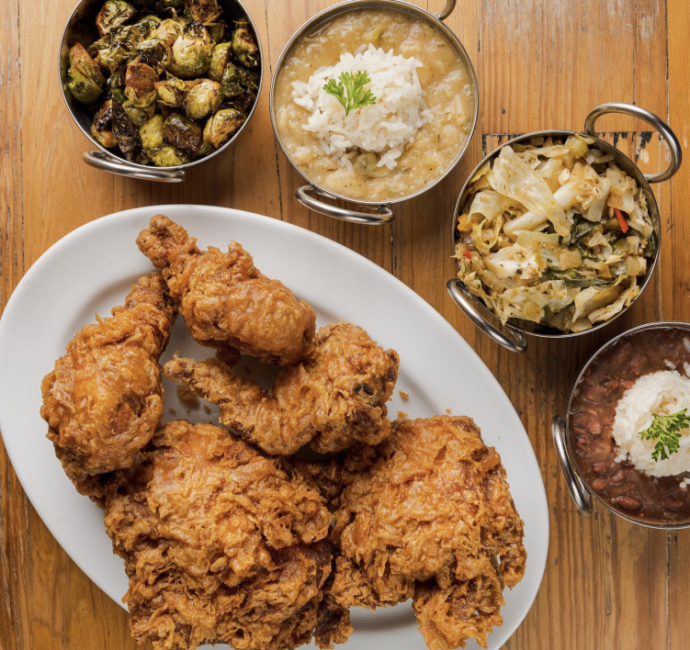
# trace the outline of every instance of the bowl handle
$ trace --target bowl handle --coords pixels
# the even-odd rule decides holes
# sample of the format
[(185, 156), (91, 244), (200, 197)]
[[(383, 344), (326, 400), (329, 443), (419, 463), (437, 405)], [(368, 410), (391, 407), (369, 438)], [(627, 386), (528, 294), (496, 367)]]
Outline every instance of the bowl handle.
[(185, 180), (185, 170), (167, 170), (159, 168), (153, 168), (146, 170), (131, 166), (115, 158), (98, 151), (85, 152), (83, 158), (86, 163), (92, 167), (118, 175), (136, 179), (169, 183), (179, 183)]
[(585, 132), (593, 136), (595, 135), (595, 123), (601, 116), (611, 113), (622, 113), (643, 120), (652, 126), (662, 135), (668, 146), (671, 158), (669, 166), (666, 170), (653, 175), (643, 174), (649, 183), (657, 183), (670, 179), (679, 170), (682, 160), (682, 149), (676, 136), (669, 126), (660, 118), (652, 112), (634, 105), (623, 103), (611, 102), (599, 105), (590, 112), (585, 121)]
[(475, 325), (492, 339), (504, 347), (513, 352), (524, 353), (527, 349), (527, 341), (523, 334), (509, 325), (504, 326), (505, 333), (490, 323), (476, 308), (478, 302), (461, 281), (456, 279), (452, 279), (447, 282), (447, 290), (454, 302)]
[(552, 418), (552, 435), (560, 468), (566, 484), (572, 498), (580, 512), (585, 515), (590, 515), (592, 512), (592, 502), (591, 493), (573, 469), (568, 456), (566, 443), (567, 427), (566, 422), (562, 416), (557, 415)]
[(446, 0), (446, 4), (443, 10), (436, 14), (434, 14), (439, 20), (443, 21), (455, 10), (457, 0)]
[(392, 208), (388, 205), (384, 204), (372, 206), (372, 212), (359, 212), (346, 209), (331, 205), (317, 199), (311, 195), (316, 194), (330, 198), (335, 198), (311, 185), (306, 185), (299, 188), (296, 192), (296, 197), (301, 204), (308, 208), (326, 216), (349, 222), (371, 225), (381, 225), (391, 222), (394, 218), (394, 214)]

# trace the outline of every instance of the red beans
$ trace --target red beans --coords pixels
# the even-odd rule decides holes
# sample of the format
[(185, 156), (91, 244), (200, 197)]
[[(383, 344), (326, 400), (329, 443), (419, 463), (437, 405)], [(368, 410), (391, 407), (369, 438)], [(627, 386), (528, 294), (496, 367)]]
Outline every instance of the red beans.
[(628, 495), (616, 497), (615, 501), (616, 505), (628, 511), (636, 511), (642, 509), (642, 502), (638, 498)]
[(617, 405), (625, 391), (631, 388), (639, 377), (654, 372), (668, 370), (670, 361), (681, 371), (690, 367), (690, 345), (686, 345), (683, 339), (690, 336), (686, 331), (674, 327), (639, 332), (626, 337), (600, 354), (588, 368), (575, 388), (568, 420), (570, 440), (579, 470), (588, 486), (615, 510), (649, 524), (690, 524), (690, 489), (685, 491), (679, 487), (682, 476), (654, 477), (636, 469), (629, 461), (616, 462), (620, 451), (612, 435)]

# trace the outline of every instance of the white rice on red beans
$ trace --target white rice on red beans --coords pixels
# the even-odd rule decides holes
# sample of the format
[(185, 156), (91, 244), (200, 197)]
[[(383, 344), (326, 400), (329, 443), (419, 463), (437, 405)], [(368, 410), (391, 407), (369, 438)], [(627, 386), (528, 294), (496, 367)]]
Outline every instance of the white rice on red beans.
[(653, 421), (653, 415), (672, 415), (686, 408), (690, 415), (690, 379), (674, 370), (651, 373), (640, 378), (623, 395), (618, 403), (612, 433), (618, 448), (617, 462), (628, 460), (639, 470), (656, 477), (679, 475), (690, 470), (690, 429), (686, 429), (681, 432), (680, 449), (665, 460), (654, 461), (652, 455), (655, 445), (655, 440), (642, 440), (640, 433), (649, 428)]

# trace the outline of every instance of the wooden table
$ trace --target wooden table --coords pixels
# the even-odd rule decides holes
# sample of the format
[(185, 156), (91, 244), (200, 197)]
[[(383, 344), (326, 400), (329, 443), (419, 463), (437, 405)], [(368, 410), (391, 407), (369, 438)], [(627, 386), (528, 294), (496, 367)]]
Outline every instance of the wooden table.
[[(300, 180), (276, 146), (268, 113), (268, 91), (265, 87), (257, 114), (231, 150), (191, 172), (188, 182), (177, 186), (131, 181), (93, 170), (82, 163), (81, 154), (90, 148), (64, 108), (56, 75), (59, 38), (75, 0), (4, 0), (0, 5), (0, 181), (0, 310), (23, 274), (50, 245), (80, 225), (115, 211), (146, 205), (189, 202), (229, 206), (273, 216), (323, 234), (361, 253), (404, 281), (442, 313), (472, 345), (501, 382), (521, 416), (539, 460), (551, 511), (551, 545), (545, 578), (535, 605), (507, 647), (512, 649), (641, 648), (685, 649), (690, 637), (690, 620), (686, 612), (690, 591), (690, 532), (664, 533), (627, 524), (598, 505), (591, 519), (577, 514), (559, 474), (549, 432), (551, 415), (563, 411), (571, 382), (583, 361), (605, 340), (633, 325), (660, 319), (690, 320), (690, 219), (685, 216), (690, 195), (690, 162), (672, 181), (656, 188), (663, 218), (662, 260), (653, 280), (631, 313), (600, 333), (570, 342), (531, 341), (529, 352), (521, 356), (504, 351), (475, 330), (446, 296), (445, 281), (455, 273), (450, 254), (450, 221), (456, 197), (466, 177), (483, 154), (509, 135), (547, 128), (581, 129), (588, 110), (604, 101), (636, 102), (670, 121), (687, 153), (690, 119), (690, 10), (684, 0), (460, 0), (448, 23), (465, 44), (475, 65), (481, 92), (479, 126), (463, 162), (438, 188), (398, 209), (398, 219), (390, 226), (375, 228), (343, 224), (304, 210), (293, 196)], [(89, 581), (59, 547), (26, 499), (4, 451), (0, 451), (0, 649), (7, 650), (93, 649), (120, 650), (133, 648), (124, 611)], [(246, 0), (256, 22), (271, 71), (287, 38), (309, 17), (332, 2), (325, 0)], [(635, 130), (648, 128), (627, 118), (607, 117), (600, 127), (653, 171), (665, 162), (657, 139), (638, 138)], [(440, 10), (441, 0), (429, 0), (430, 10)]]

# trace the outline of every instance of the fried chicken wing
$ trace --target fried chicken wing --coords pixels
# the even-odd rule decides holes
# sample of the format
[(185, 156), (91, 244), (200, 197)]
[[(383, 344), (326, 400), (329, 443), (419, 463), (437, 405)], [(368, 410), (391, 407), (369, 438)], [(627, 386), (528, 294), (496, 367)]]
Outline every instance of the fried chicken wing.
[(307, 303), (296, 299), (292, 292), (279, 281), (267, 278), (254, 266), (252, 258), (238, 243), (231, 242), (226, 254), (213, 246), (202, 252), (184, 229), (163, 215), (152, 217), (149, 229), (142, 231), (136, 241), (140, 249), (163, 272), (172, 296), (180, 304), (180, 310), (193, 338), (201, 344), (219, 348), (230, 346), (247, 355), (258, 357), (267, 362), (288, 365), (300, 361), (310, 350), (315, 330), (315, 313)]
[(469, 418), (441, 416), (425, 420), (399, 420), (393, 423), (393, 434), (376, 448), (357, 446), (345, 463), (350, 472), (335, 517), (333, 539), (340, 548), (332, 594), (342, 607), (361, 606), (369, 608), (392, 605), (412, 598), (420, 629), (430, 650), (450, 650), (465, 646), (466, 639), (473, 638), (484, 647), (492, 626), (501, 624), (502, 585), (515, 586), (524, 576), (526, 553), (522, 543), (523, 525), (514, 507), (498, 453), (482, 443), (479, 430)]
[(125, 600), (131, 612), (131, 628), (136, 641), (152, 640), (154, 647), (168, 650), (191, 649), (205, 643), (227, 643), (238, 650), (290, 650), (316, 637), (322, 648), (345, 640), (349, 634), (348, 613), (324, 596), (331, 569), (331, 545), (326, 539), (332, 519), (319, 493), (307, 484), (286, 458), (271, 459), (218, 426), (178, 421), (162, 426), (132, 468), (119, 474), (126, 477), (118, 491), (110, 491), (106, 503), (106, 526), (115, 551), (124, 558), (130, 584)]
[(271, 391), (266, 391), (253, 381), (236, 375), (219, 359), (211, 359), (198, 363), (188, 359), (174, 359), (165, 364), (164, 371), (170, 379), (189, 384), (207, 400), (220, 406), (221, 422), (270, 454), (291, 455), (308, 443), (319, 453), (337, 452), (359, 441), (376, 445), (390, 434), (386, 403), (392, 393), (397, 378), (399, 361), (397, 353), (392, 350), (385, 351), (369, 338), (363, 329), (347, 323), (340, 323), (322, 328), (316, 335), (314, 350), (310, 358), (297, 365), (281, 370)]
[(54, 370), (45, 377), (42, 384), (43, 404), (40, 415), (49, 423), (48, 437), (54, 444), (56, 453), (68, 475), (80, 492), (97, 499), (102, 497), (101, 481), (96, 476), (131, 466), (137, 452), (147, 444), (161, 420), (163, 412), (163, 392), (158, 361), (168, 341), (174, 311), (160, 272), (139, 279), (127, 297), (124, 306), (113, 308), (111, 317), (83, 327), (67, 346), (67, 353), (56, 362)]

